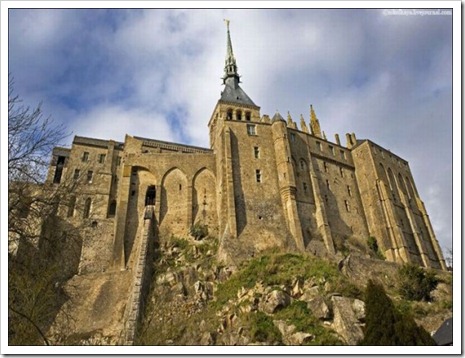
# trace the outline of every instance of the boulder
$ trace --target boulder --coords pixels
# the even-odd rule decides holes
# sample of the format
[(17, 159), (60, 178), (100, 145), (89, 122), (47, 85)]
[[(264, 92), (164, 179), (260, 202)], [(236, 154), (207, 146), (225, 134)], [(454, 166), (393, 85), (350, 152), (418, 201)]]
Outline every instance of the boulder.
[(343, 338), (348, 345), (356, 345), (363, 337), (363, 332), (355, 315), (352, 306), (352, 299), (344, 297), (337, 296), (333, 296), (331, 299), (333, 306), (333, 312), (334, 316), (333, 321), (333, 327), (336, 332)]
[(303, 301), (307, 302), (316, 297), (319, 296), (320, 292), (319, 291), (319, 287), (317, 286), (312, 286), (314, 287), (309, 287), (309, 288), (305, 290), (300, 298), (301, 301)]
[(287, 345), (294, 345), (299, 346), (303, 344), (307, 343), (311, 341), (315, 338), (315, 336), (311, 334), (303, 332), (296, 332), (288, 337), (288, 341)]
[(352, 308), (354, 312), (356, 319), (360, 321), (361, 322), (365, 322), (365, 303), (362, 301), (358, 299), (354, 299), (353, 303), (352, 304)]
[(321, 320), (325, 320), (330, 318), (330, 310), (328, 306), (325, 302), (323, 298), (324, 297), (318, 296), (314, 298), (307, 302), (307, 305), (308, 309), (312, 311), (313, 315), (317, 318)]
[(282, 291), (278, 290), (272, 290), (265, 298), (265, 299), (260, 302), (259, 307), (263, 312), (270, 314), (274, 313), (280, 309), (288, 306), (291, 302), (291, 297), (286, 293)]

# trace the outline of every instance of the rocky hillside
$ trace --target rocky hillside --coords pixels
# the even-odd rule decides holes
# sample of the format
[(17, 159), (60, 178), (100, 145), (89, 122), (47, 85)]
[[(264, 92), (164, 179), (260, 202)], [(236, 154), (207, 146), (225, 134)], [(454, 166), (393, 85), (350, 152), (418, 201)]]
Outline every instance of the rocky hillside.
[(366, 283), (370, 278), (382, 283), (400, 311), (411, 313), (417, 322), (430, 332), (438, 328), (444, 319), (452, 316), (451, 277), (450, 273), (436, 272), (440, 283), (433, 293), (431, 302), (408, 301), (400, 298), (397, 290), (396, 279), (397, 265), (369, 257), (367, 253), (352, 254), (342, 259), (327, 260), (308, 254), (284, 253), (280, 251), (269, 251), (242, 264), (238, 267), (224, 267), (216, 262), (217, 242), (210, 238), (199, 240), (172, 237), (161, 242), (154, 269), (154, 277), (143, 320), (135, 344), (142, 345), (354, 345), (363, 337), (365, 318), (364, 290)]

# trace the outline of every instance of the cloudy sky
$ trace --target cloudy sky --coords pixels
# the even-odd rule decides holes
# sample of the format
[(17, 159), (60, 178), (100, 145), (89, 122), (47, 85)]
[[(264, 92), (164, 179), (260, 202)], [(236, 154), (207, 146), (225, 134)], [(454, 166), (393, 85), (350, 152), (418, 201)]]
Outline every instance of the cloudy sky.
[(452, 247), (452, 16), (394, 16), (380, 9), (337, 10), (293, 9), (191, 10), (19, 9), (9, 9), (8, 69), (14, 77), (15, 91), (31, 106), (43, 101), (43, 110), (58, 122), (63, 122), (72, 134), (66, 144), (70, 144), (73, 134), (122, 141), (127, 134), (209, 147), (207, 123), (220, 94), (226, 46), (225, 18), (230, 19), (232, 41), (244, 90), (261, 109), (261, 113), (273, 115), (277, 109), (284, 117), (288, 110), (296, 121), (302, 113), (308, 119), (309, 105), (313, 104), (323, 130), (331, 141), (338, 132), (343, 139), (346, 132), (355, 132), (358, 139), (368, 138), (408, 160), (419, 191), (425, 203), (438, 239), (443, 249)]

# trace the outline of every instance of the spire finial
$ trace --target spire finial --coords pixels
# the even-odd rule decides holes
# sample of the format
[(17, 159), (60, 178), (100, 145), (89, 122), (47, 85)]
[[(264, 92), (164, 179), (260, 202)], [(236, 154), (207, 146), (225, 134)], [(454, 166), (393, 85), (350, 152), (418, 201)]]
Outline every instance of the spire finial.
[(231, 77), (234, 78), (236, 84), (239, 83), (239, 76), (237, 72), (237, 66), (233, 51), (232, 44), (229, 27), (230, 21), (229, 19), (224, 19), (225, 24), (226, 22), (227, 30), (227, 51), (226, 55), (224, 72), (225, 72), (223, 79), (224, 83), (226, 83), (226, 79)]

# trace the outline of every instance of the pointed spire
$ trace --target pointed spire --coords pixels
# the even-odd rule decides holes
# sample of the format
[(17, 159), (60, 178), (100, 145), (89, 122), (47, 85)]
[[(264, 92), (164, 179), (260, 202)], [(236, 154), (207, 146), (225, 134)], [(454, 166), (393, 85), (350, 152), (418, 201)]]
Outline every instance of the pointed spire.
[(293, 123), (293, 121), (289, 111), (287, 113), (287, 121), (289, 125)]
[(302, 114), (300, 116), (300, 120), (301, 130), (306, 133), (309, 133), (308, 130), (305, 120)]
[(235, 84), (239, 83), (239, 75), (237, 72), (237, 67), (236, 60), (234, 56), (230, 34), (229, 26), (230, 20), (224, 19), (225, 22), (227, 26), (227, 52), (225, 62), (224, 75), (223, 79), (223, 83), (226, 83), (227, 78), (233, 77), (235, 81), (234, 80)]
[(317, 137), (322, 138), (321, 130), (319, 122), (312, 105), (310, 105), (310, 126), (312, 134)]

